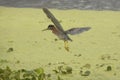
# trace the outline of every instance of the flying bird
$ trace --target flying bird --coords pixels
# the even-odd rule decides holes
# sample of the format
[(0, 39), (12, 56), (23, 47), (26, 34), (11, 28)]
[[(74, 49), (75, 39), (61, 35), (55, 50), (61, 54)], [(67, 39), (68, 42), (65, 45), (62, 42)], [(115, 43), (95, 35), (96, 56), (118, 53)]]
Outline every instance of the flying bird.
[(72, 28), (68, 30), (65, 31), (59, 22), (54, 16), (47, 8), (43, 8), (43, 11), (46, 15), (54, 24), (55, 25), (52, 24), (48, 25), (47, 29), (45, 29), (42, 31), (51, 30), (53, 34), (54, 33), (57, 37), (58, 36), (59, 39), (63, 40), (65, 45), (64, 48), (68, 51), (69, 51), (68, 42), (68, 41), (72, 41), (72, 40), (68, 35), (68, 34), (72, 35), (79, 34), (85, 31), (87, 31), (91, 29), (91, 27), (86, 27), (76, 28)]

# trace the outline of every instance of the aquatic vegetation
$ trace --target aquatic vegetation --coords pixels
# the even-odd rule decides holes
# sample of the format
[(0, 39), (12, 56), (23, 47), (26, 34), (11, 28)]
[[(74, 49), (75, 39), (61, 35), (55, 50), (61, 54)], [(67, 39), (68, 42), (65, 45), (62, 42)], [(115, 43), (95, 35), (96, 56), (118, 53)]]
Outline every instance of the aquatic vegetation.
[(91, 68), (91, 64), (87, 64), (89, 63), (85, 64), (82, 68), (85, 68), (90, 69)]
[(13, 52), (15, 50), (11, 47), (9, 48), (8, 48), (7, 52)]
[(8, 67), (5, 68), (7, 69), (1, 69), (0, 67), (0, 80), (9, 80), (10, 79), (9, 76), (10, 76), (12, 72), (10, 68)]
[(60, 80), (64, 80), (60, 78), (62, 77), (58, 76), (57, 79)]
[[(74, 36), (70, 36), (75, 39), (74, 40), (71, 44), (70, 42), (71, 49), (70, 47), (70, 52), (65, 51), (61, 44), (63, 42), (56, 40), (59, 39), (51, 34), (47, 36), (47, 32), (42, 32), (41, 30), (50, 23), (50, 21), (46, 19), (41, 9), (16, 8), (4, 7), (0, 7), (1, 12), (0, 17), (1, 17), (0, 21), (1, 37), (0, 44), (1, 42), (0, 48), (1, 52), (0, 59), (0, 80), (41, 80), (63, 80), (61, 79), (68, 80), (119, 80), (120, 78), (120, 64), (119, 66), (120, 60), (120, 56), (119, 51), (120, 45), (118, 44), (120, 41), (120, 31), (119, 33), (120, 27), (120, 19), (120, 12), (108, 11), (98, 11), (64, 10), (57, 10), (51, 9), (56, 15), (59, 19), (60, 21), (62, 18), (63, 22), (62, 25), (66, 27), (63, 28), (67, 29), (75, 26), (77, 27), (88, 26), (86, 25), (92, 26), (93, 29), (88, 33), (82, 35)], [(11, 70), (4, 68), (7, 64), (10, 68), (14, 69), (18, 68), (19, 70)], [(30, 68), (30, 69), (21, 69), (20, 70), (21, 67)], [(72, 67), (72, 69), (68, 68), (65, 67), (68, 66)], [(70, 15), (75, 14), (75, 17)], [(53, 47), (51, 48), (51, 44), (53, 44)], [(48, 43), (45, 45), (46, 41)], [(58, 70), (58, 66), (61, 66), (59, 68)], [(35, 68), (31, 70), (30, 70), (32, 68)], [(39, 67), (42, 66), (43, 68)], [(63, 67), (61, 67), (62, 64)], [(12, 50), (13, 47), (13, 52)], [(112, 67), (107, 67), (110, 66)], [(79, 72), (82, 71), (81, 73)]]
[(0, 68), (0, 80), (51, 80), (50, 77), (51, 76), (49, 76), (44, 73), (44, 69), (42, 68), (41, 67), (33, 70), (19, 69), (21, 70), (14, 70), (12, 71), (8, 66), (4, 69)]
[[(43, 68), (40, 67), (32, 70), (21, 69), (17, 70), (11, 70), (7, 65), (7, 67), (3, 69), (4, 68), (0, 68), (0, 80), (53, 80), (51, 78), (51, 74), (47, 74), (45, 73)], [(59, 76), (61, 75), (56, 75), (56, 80), (64, 80)]]
[(112, 67), (111, 66), (107, 66), (107, 71), (111, 71), (112, 69)]
[(5, 59), (6, 60), (2, 59), (1, 58), (0, 63), (8, 63), (9, 61)]
[(89, 76), (91, 72), (87, 70), (88, 71), (82, 72), (84, 71), (80, 71), (80, 75), (83, 76)]
[(63, 74), (71, 74), (72, 72), (72, 67), (68, 66), (58, 66), (57, 69), (52, 70), (56, 73)]

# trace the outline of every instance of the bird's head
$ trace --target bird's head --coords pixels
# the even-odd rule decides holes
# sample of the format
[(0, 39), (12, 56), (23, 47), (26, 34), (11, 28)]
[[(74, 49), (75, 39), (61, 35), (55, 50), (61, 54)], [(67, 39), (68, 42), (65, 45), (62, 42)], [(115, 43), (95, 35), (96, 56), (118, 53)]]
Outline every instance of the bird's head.
[(55, 26), (51, 24), (47, 26), (49, 27), (48, 28), (41, 31), (52, 30), (56, 27)]

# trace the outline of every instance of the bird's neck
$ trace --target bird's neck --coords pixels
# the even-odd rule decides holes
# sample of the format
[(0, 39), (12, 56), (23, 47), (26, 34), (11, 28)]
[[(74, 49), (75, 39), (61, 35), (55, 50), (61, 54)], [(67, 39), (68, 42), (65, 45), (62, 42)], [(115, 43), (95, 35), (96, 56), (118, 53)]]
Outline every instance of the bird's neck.
[(59, 31), (55, 28), (53, 28), (52, 30), (52, 34), (53, 33), (56, 35)]

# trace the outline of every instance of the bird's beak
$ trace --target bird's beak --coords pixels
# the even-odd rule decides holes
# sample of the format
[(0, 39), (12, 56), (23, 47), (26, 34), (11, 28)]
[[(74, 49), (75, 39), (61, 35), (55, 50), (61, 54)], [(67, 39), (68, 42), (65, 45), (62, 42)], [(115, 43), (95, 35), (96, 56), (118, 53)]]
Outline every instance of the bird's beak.
[(50, 30), (48, 28), (46, 29), (41, 30), (43, 31)]

